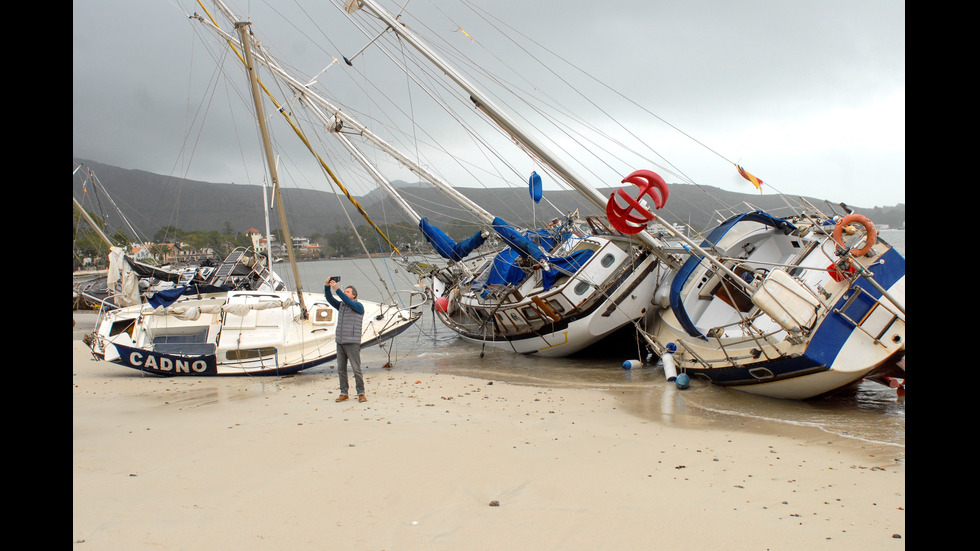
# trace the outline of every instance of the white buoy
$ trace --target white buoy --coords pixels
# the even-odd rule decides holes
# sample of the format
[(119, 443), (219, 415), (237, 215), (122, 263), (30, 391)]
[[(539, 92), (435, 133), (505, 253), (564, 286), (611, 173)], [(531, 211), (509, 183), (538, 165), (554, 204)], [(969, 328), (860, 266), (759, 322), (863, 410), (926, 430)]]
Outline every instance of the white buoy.
[(637, 368), (642, 367), (642, 362), (639, 360), (626, 360), (622, 365), (623, 369), (631, 370), (633, 367)]
[(676, 366), (674, 361), (673, 354), (676, 350), (676, 345), (673, 343), (668, 343), (664, 353), (661, 358), (664, 368), (664, 370), (667, 381), (674, 381), (677, 376)]

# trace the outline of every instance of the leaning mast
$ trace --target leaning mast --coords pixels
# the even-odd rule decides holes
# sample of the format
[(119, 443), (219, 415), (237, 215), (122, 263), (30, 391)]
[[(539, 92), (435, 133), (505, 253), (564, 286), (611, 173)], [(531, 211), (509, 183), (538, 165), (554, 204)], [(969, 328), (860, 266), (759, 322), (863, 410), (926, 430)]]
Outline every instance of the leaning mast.
[(239, 32), (243, 51), (245, 55), (246, 69), (255, 106), (257, 119), (262, 136), (264, 151), (272, 185), (273, 199), (277, 207), (289, 261), (291, 266), (297, 291), (298, 300), (300, 305), (302, 318), (306, 319), (308, 314), (303, 295), (302, 287), (294, 253), (291, 236), (285, 214), (274, 155), (272, 149), (262, 103), (252, 52), (251, 41), (248, 30), (251, 23), (247, 22), (236, 22), (234, 26)]
[[(410, 29), (373, 0), (347, 0), (345, 8), (349, 14), (364, 7), (440, 69), (454, 82), (468, 93), (474, 105), (499, 125), (510, 135), (551, 168), (601, 210), (605, 210), (607, 198), (581, 178), (537, 139), (523, 130), (520, 125), (504, 112), (487, 96), (444, 60)], [(668, 224), (663, 224), (664, 229), (684, 244), (687, 249), (707, 260), (741, 287), (752, 290), (752, 285), (741, 279), (733, 271), (691, 239)], [(664, 243), (646, 230), (635, 235), (660, 259), (668, 266), (675, 269), (680, 267), (678, 259), (664, 251)]]
[[(373, 0), (348, 0), (346, 8), (349, 14), (361, 7), (366, 8), (383, 22), (400, 37), (405, 40), (442, 71), (468, 94), (475, 106), (542, 161), (554, 170), (582, 195), (604, 212), (607, 200), (597, 189), (587, 183), (548, 149), (544, 144), (524, 131), (519, 124), (495, 105), (491, 99), (446, 62), (419, 37)], [(637, 235), (655, 254), (670, 265), (676, 265), (677, 261), (662, 251), (664, 244), (645, 230)]]

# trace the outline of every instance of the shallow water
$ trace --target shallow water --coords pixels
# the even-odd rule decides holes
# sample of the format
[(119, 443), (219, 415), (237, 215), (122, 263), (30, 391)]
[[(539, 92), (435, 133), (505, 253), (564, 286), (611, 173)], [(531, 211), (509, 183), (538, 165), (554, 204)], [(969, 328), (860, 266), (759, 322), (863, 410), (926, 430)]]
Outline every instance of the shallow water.
[[(604, 390), (617, 397), (617, 405), (642, 418), (655, 419), (690, 427), (704, 426), (736, 427), (767, 432), (803, 432), (810, 438), (872, 446), (879, 452), (905, 456), (905, 398), (892, 389), (866, 380), (849, 391), (834, 396), (804, 401), (780, 400), (757, 396), (695, 380), (685, 391), (666, 381), (661, 367), (649, 364), (628, 370), (621, 367), (626, 359), (644, 359), (634, 347), (624, 345), (596, 354), (557, 359), (524, 356), (462, 340), (435, 320), (431, 312), (427, 310), (418, 323), (384, 347), (367, 348), (362, 355), (368, 373), (389, 364), (396, 370), (441, 373), (553, 388), (583, 388)], [(306, 291), (321, 292), (326, 276), (341, 275), (343, 284), (355, 284), (362, 299), (379, 300), (393, 292), (410, 290), (416, 282), (413, 277), (400, 271), (392, 260), (380, 259), (335, 260), (301, 263), (298, 267)], [(904, 253), (904, 230), (883, 230), (882, 235)], [(290, 282), (292, 277), (286, 264), (276, 268)], [(329, 371), (332, 365), (305, 372), (311, 374)]]

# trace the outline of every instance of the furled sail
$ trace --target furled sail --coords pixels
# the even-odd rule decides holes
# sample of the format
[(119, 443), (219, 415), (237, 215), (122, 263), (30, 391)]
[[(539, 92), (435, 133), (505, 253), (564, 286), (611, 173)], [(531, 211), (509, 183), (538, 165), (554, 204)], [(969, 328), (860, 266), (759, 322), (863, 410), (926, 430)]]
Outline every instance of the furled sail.
[(498, 217), (495, 217), (492, 224), (493, 228), (504, 241), (518, 252), (522, 256), (534, 258), (537, 261), (547, 261), (547, 256), (539, 245), (517, 230), (504, 220)]
[(419, 227), (424, 237), (433, 247), (439, 255), (446, 259), (458, 262), (467, 256), (471, 252), (483, 244), (485, 240), (481, 232), (478, 232), (469, 238), (457, 243), (439, 228), (430, 224), (426, 218), (422, 218), (419, 223)]

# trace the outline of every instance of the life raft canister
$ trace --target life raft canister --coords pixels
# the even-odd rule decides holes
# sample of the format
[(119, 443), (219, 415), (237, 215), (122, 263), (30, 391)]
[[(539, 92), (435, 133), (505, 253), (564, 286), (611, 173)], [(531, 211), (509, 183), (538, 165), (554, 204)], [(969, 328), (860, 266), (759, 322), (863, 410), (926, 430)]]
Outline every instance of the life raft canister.
[(842, 234), (843, 228), (851, 224), (856, 223), (861, 225), (866, 229), (865, 243), (864, 247), (857, 249), (850, 249), (849, 253), (855, 257), (859, 257), (865, 254), (876, 244), (877, 236), (877, 232), (873, 223), (866, 217), (860, 214), (852, 213), (842, 218), (836, 225), (833, 232), (833, 240), (842, 248), (847, 248), (843, 241)]

